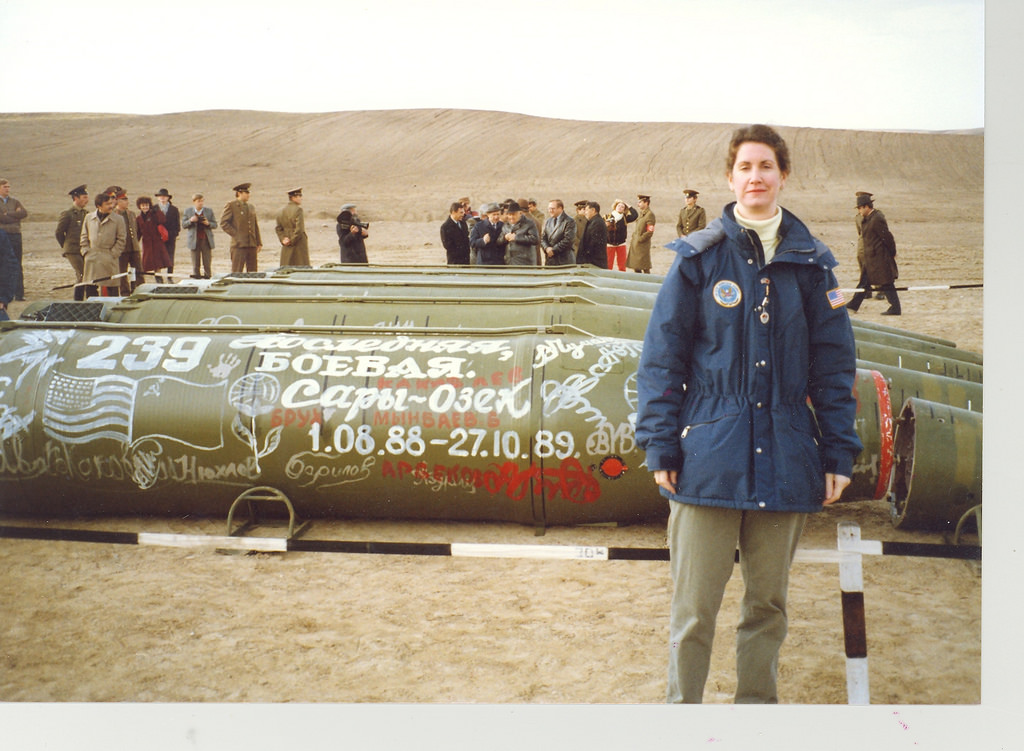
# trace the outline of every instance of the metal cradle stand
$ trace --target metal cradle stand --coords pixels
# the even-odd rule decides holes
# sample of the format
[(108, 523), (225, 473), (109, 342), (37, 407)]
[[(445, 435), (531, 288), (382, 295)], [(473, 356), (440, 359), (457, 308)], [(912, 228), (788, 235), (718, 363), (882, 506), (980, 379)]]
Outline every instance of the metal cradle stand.
[[(258, 486), (246, 490), (234, 500), (229, 510), (227, 518), (227, 536), (244, 536), (255, 527), (277, 525), (282, 523), (280, 518), (267, 519), (259, 514), (259, 504), (278, 503), (284, 504), (288, 514), (287, 529), (287, 539), (293, 539), (302, 535), (309, 527), (312, 522), (298, 520), (292, 503), (286, 495), (277, 489), (269, 486)], [(246, 506), (249, 518), (236, 529), (232, 529), (235, 512), (243, 502)]]

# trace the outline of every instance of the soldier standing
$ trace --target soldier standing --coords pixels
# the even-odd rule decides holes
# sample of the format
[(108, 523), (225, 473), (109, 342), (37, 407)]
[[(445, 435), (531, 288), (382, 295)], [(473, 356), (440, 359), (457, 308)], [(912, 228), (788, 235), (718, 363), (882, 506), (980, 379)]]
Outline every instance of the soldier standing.
[(684, 193), (686, 205), (680, 212), (676, 227), (678, 237), (682, 237), (706, 227), (706, 214), (703, 207), (698, 206), (696, 202), (699, 192), (694, 190), (686, 189)]
[[(81, 231), (83, 222), (88, 212), (87, 207), (89, 195), (85, 184), (72, 188), (69, 194), (72, 199), (72, 206), (64, 210), (60, 215), (55, 232), (55, 238), (62, 249), (62, 253), (74, 270), (76, 277), (76, 285), (83, 281), (84, 260), (81, 253)], [(83, 287), (77, 285), (74, 289), (74, 300), (83, 300), (85, 291)]]
[(307, 235), (304, 224), (304, 213), (301, 207), (302, 199), (302, 187), (293, 189), (288, 192), (288, 202), (277, 215), (275, 229), (282, 246), (280, 260), (280, 266), (310, 266)]
[(650, 196), (641, 194), (637, 196), (639, 210), (636, 220), (636, 224), (630, 243), (626, 266), (638, 273), (651, 273), (651, 242), (656, 222), (655, 214), (650, 210)]
[(585, 212), (588, 201), (584, 199), (573, 203), (576, 211), (574, 217), (576, 228), (576, 238), (573, 245), (574, 256), (578, 258), (580, 243), (582, 238), (588, 221)]
[(230, 248), (231, 272), (245, 271), (254, 272), (258, 270), (258, 252), (263, 248), (256, 210), (249, 204), (251, 183), (247, 182), (237, 185), (233, 188), (236, 198), (225, 205), (220, 221), (221, 228), (231, 237)]

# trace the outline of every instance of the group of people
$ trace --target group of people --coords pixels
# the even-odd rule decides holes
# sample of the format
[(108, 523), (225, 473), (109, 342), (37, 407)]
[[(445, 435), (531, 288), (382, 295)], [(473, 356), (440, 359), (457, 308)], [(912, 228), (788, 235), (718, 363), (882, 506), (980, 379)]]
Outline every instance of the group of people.
[[(650, 196), (641, 194), (636, 197), (639, 209), (631, 207), (624, 201), (615, 199), (611, 213), (602, 216), (600, 203), (581, 199), (575, 203), (575, 215), (570, 217), (561, 198), (548, 201), (548, 217), (539, 210), (534, 199), (512, 199), (483, 205), (479, 214), (472, 210), (469, 198), (462, 198), (450, 204), (448, 217), (439, 229), (448, 265), (517, 266), (539, 266), (590, 265), (605, 269), (632, 269), (638, 273), (651, 273), (651, 242), (656, 220), (650, 208)], [(627, 253), (627, 226), (636, 222), (636, 228), (630, 240)]]
[[(258, 256), (263, 246), (257, 213), (250, 201), (251, 182), (234, 186), (235, 199), (225, 205), (218, 220), (200, 192), (191, 195), (191, 206), (180, 212), (167, 188), (155, 192), (156, 202), (148, 195), (136, 198), (137, 213), (130, 208), (127, 190), (114, 184), (93, 198), (94, 211), (88, 211), (89, 195), (86, 185), (79, 185), (68, 192), (73, 204), (61, 213), (54, 235), (76, 276), (74, 299), (79, 300), (99, 293), (128, 295), (148, 274), (158, 277), (173, 275), (178, 235), (184, 232), (191, 259), (191, 278), (211, 278), (215, 230), (219, 226), (230, 238), (229, 254), (232, 272), (257, 272)], [(302, 206), (302, 187), (287, 190), (287, 204), (277, 213), (275, 229), (281, 245), (280, 266), (310, 266), (308, 241)], [(345, 204), (337, 218), (341, 262), (366, 263), (365, 241), (368, 226), (360, 222), (354, 204)], [(16, 287), (13, 299), (24, 299), (21, 265), (20, 221), (28, 214), (18, 200), (0, 201), (0, 221), (6, 226), (15, 225), (16, 233), (9, 233), (17, 262)], [(0, 197), (6, 198), (10, 185), (5, 181), (0, 182)]]

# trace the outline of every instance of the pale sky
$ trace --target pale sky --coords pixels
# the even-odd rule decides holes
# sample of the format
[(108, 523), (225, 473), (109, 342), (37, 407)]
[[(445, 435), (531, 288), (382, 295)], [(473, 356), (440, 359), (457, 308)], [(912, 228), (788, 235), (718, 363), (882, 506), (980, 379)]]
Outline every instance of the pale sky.
[[(624, 0), (531, 0), (463, 4), (425, 0), (236, 0), (118, 3), (100, 13), (85, 0), (0, 0), (0, 42), (4, 71), (0, 79), (0, 112), (120, 112), (146, 114), (211, 109), (248, 109), (299, 112), (408, 108), (486, 109), (568, 119), (637, 121), (752, 122), (827, 128), (941, 130), (984, 127), (985, 4), (983, 0)], [(108, 61), (107, 86), (99, 82), (96, 66)]]

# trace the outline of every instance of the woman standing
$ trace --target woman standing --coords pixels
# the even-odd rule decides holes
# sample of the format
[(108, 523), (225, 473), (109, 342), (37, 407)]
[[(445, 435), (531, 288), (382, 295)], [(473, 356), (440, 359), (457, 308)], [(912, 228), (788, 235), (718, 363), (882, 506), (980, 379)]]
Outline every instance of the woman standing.
[(623, 201), (619, 199), (614, 199), (612, 212), (605, 219), (608, 230), (607, 255), (607, 268), (612, 271), (617, 265), (619, 271), (625, 271), (627, 251), (626, 245), (627, 231), (627, 224), (636, 220), (638, 215), (636, 210), (630, 207)]
[(137, 218), (137, 228), (142, 247), (142, 272), (155, 272), (161, 269), (166, 269), (172, 264), (165, 245), (168, 235), (165, 225), (166, 218), (161, 210), (152, 211), (152, 199), (148, 196), (141, 196), (135, 201), (140, 212)]
[(787, 629), (786, 605), (788, 573), (807, 514), (836, 501), (850, 480), (853, 460), (862, 448), (854, 430), (855, 353), (852, 331), (834, 273), (835, 257), (794, 215), (777, 205), (790, 170), (788, 150), (782, 138), (768, 126), (756, 125), (735, 131), (727, 159), (728, 183), (736, 198), (709, 227), (669, 243), (677, 255), (654, 305), (638, 373), (639, 408), (636, 436), (662, 494), (670, 500), (668, 531), (674, 589), (670, 622), (668, 701), (701, 703), (709, 668), (715, 621), (738, 544), (745, 587), (737, 633), (737, 703), (777, 703), (777, 657)]

